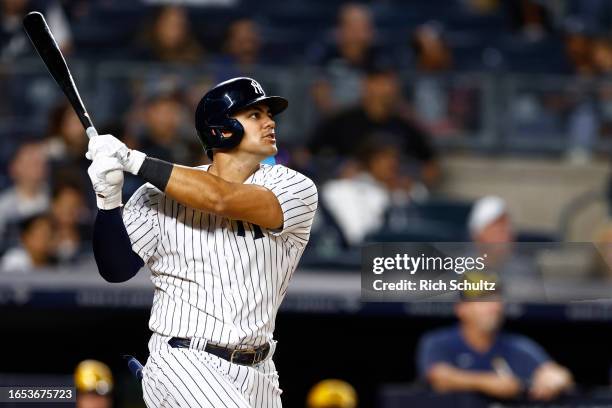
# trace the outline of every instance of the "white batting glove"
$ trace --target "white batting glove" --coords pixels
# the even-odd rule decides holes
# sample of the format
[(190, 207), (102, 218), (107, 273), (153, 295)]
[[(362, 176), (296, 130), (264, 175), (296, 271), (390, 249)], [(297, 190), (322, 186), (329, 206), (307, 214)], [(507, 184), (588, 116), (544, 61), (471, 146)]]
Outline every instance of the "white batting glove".
[[(104, 155), (97, 155), (88, 169), (88, 174), (91, 180), (94, 191), (96, 194), (97, 208), (105, 210), (110, 210), (121, 206), (122, 202), (122, 189), (124, 180), (123, 175), (123, 166), (118, 158)], [(112, 184), (107, 181), (107, 173), (116, 171), (121, 176)]]
[(121, 170), (129, 172), (136, 175), (142, 165), (146, 156), (144, 153), (133, 149), (129, 149), (125, 144), (110, 134), (104, 135), (92, 135), (89, 141), (88, 147), (88, 151), (86, 154), (86, 159), (93, 160), (99, 155), (115, 157), (119, 160), (122, 165)]

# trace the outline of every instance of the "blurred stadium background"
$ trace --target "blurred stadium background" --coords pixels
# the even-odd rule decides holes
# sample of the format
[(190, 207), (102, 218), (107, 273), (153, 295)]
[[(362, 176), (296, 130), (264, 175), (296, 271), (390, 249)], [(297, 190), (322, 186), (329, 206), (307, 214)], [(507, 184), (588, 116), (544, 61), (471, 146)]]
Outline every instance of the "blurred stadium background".
[[(0, 254), (0, 383), (49, 384), (71, 380), (76, 365), (84, 359), (97, 359), (111, 366), (115, 407), (142, 407), (139, 386), (120, 357), (127, 352), (146, 360), (147, 324), (152, 292), (144, 270), (129, 284), (107, 285), (97, 274), (89, 242), (96, 203), (86, 174), (86, 141), (79, 123), (23, 33), (20, 20), (29, 10), (43, 10), (67, 58), (83, 98), (100, 132), (112, 133), (134, 147), (161, 158), (188, 165), (206, 162), (193, 127), (193, 108), (205, 90), (221, 80), (240, 75), (255, 76), (269, 93), (287, 96), (291, 106), (278, 120), (279, 163), (294, 167), (316, 180), (322, 200), (309, 245), (277, 320), (277, 360), (285, 407), (305, 407), (308, 390), (321, 379), (340, 378), (355, 387), (360, 407), (420, 406), (411, 400), (410, 386), (423, 381), (417, 376), (416, 347), (422, 333), (454, 322), (452, 304), (360, 303), (359, 266), (361, 244), (380, 241), (451, 242), (474, 238), (467, 222), (474, 200), (493, 194), (505, 200), (517, 241), (611, 243), (609, 155), (612, 147), (612, 2), (605, 0), (375, 0), (355, 4), (337, 0), (182, 0), (0, 0)], [(511, 305), (505, 327), (534, 339), (573, 374), (585, 403), (609, 388), (612, 357), (612, 306), (607, 304), (534, 301)], [(612, 278), (609, 270), (578, 263), (568, 273), (578, 280), (597, 274), (603, 281)], [(125, 199), (138, 187), (139, 180), (126, 180)]]

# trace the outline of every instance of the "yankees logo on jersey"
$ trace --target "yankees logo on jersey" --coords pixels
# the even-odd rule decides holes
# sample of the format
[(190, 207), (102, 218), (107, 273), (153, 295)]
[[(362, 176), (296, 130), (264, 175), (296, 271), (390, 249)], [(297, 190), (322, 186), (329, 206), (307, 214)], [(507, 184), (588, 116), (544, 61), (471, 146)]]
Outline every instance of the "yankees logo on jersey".
[[(151, 353), (144, 372), (148, 385), (143, 385), (145, 400), (153, 406), (159, 406), (160, 393), (154, 379), (162, 375), (169, 376), (164, 383), (176, 384), (176, 392), (166, 392), (173, 398), (182, 406), (261, 406), (265, 394), (270, 406), (280, 406), (280, 388), (272, 360), (268, 359), (258, 368), (239, 366), (205, 353), (193, 357), (194, 361), (183, 359), (182, 354), (170, 353), (163, 359), (164, 351), (169, 352), (167, 338), (176, 337), (199, 340), (231, 348), (253, 348), (267, 343), (274, 344), (273, 335), (276, 313), (287, 291), (288, 284), (309, 239), (310, 229), (318, 201), (317, 191), (313, 182), (302, 174), (281, 165), (262, 165), (244, 183), (264, 186), (275, 194), (281, 206), (284, 221), (281, 230), (268, 230), (246, 222), (226, 218), (186, 207), (165, 195), (150, 184), (142, 185), (125, 205), (123, 216), (133, 249), (149, 267), (155, 291), (149, 326), (154, 333), (149, 345)], [(207, 370), (212, 365), (233, 373), (231, 378), (209, 380), (209, 386), (217, 392), (219, 401), (210, 401), (209, 405), (192, 403), (187, 390), (194, 392), (193, 388), (177, 380), (189, 375), (206, 375), (196, 359), (203, 359)], [(233, 404), (221, 397), (222, 392), (232, 393)], [(258, 386), (267, 387), (268, 392), (253, 392)], [(201, 394), (213, 399), (211, 392), (201, 389)], [(236, 389), (251, 390), (235, 397)], [(201, 380), (198, 387), (205, 388)], [(204, 172), (209, 166), (201, 166)], [(172, 381), (173, 371), (177, 377)]]

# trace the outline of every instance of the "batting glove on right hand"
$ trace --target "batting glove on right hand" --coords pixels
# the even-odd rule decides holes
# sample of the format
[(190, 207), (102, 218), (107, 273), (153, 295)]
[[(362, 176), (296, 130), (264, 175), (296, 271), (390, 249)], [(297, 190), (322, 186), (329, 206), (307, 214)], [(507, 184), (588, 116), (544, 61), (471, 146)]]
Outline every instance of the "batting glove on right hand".
[[(99, 209), (110, 210), (121, 206), (122, 202), (122, 189), (124, 180), (123, 175), (123, 166), (119, 159), (115, 157), (101, 155), (97, 155), (88, 169), (88, 174), (91, 180), (96, 197), (97, 205)], [(118, 170), (121, 176), (111, 184), (107, 180), (107, 176), (109, 172), (113, 172)]]
[(86, 159), (93, 160), (99, 155), (116, 157), (121, 162), (122, 166), (121, 170), (137, 175), (145, 159), (146, 155), (138, 150), (130, 149), (122, 142), (111, 134), (97, 135), (97, 133), (90, 134), (90, 137)]

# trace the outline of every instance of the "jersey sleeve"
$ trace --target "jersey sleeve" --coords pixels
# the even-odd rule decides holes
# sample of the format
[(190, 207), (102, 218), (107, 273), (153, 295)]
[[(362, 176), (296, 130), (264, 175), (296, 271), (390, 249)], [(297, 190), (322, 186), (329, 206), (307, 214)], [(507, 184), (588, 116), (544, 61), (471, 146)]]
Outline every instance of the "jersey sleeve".
[(147, 263), (156, 249), (158, 244), (160, 234), (158, 222), (158, 209), (159, 197), (163, 194), (156, 188), (148, 183), (140, 187), (132, 196), (125, 205), (123, 209), (123, 220), (134, 251)]
[(448, 349), (441, 339), (439, 334), (435, 332), (431, 333), (428, 333), (423, 336), (419, 342), (417, 349), (417, 365), (418, 373), (421, 378), (426, 378), (429, 371), (435, 363), (441, 363), (453, 364), (451, 356), (449, 354)]
[(286, 167), (278, 165), (279, 166), (273, 166), (264, 179), (263, 186), (267, 188), (275, 194), (281, 207), (283, 214), (283, 226), (278, 230), (269, 231), (275, 235), (285, 235), (301, 245), (305, 245), (308, 241), (313, 220), (318, 204), (318, 194), (317, 189), (313, 181), (300, 173)]
[(541, 365), (552, 360), (548, 354), (539, 344), (525, 336), (517, 335), (508, 335), (507, 338), (513, 352), (510, 357), (509, 363), (514, 370), (516, 375), (524, 381), (526, 382), (530, 381), (537, 368)]

